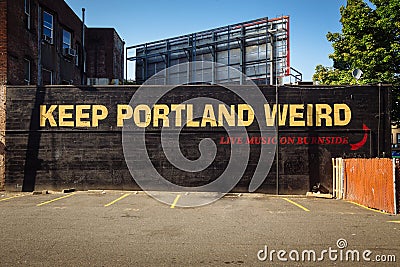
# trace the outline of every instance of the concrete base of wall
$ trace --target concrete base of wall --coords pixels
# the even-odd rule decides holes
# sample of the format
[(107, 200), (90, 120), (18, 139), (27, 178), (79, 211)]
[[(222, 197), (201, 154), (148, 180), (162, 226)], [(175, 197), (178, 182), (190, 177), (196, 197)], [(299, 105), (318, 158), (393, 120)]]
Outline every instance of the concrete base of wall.
[(6, 86), (4, 85), (0, 85), (0, 190), (4, 190), (5, 186), (5, 173), (6, 169), (5, 164), (5, 159), (6, 149), (5, 144), (6, 116)]

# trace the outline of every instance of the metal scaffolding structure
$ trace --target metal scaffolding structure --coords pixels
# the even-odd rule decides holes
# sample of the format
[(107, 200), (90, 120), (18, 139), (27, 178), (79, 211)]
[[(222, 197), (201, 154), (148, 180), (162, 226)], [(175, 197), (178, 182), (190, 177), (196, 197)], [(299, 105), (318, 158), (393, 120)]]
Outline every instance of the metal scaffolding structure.
[[(214, 84), (232, 83), (237, 84), (244, 84), (243, 77), (236, 71), (229, 72), (229, 68), (219, 66), (225, 65), (236, 69), (258, 84), (266, 84), (275, 85), (281, 83), (283, 77), (289, 76), (291, 71), (290, 62), (289, 29), (289, 16), (283, 16), (275, 19), (262, 18), (177, 37), (141, 44), (127, 47), (126, 78), (128, 78), (128, 61), (136, 61), (136, 83), (141, 84), (151, 77), (157, 74), (156, 78), (151, 79), (158, 84), (189, 84), (199, 82), (204, 82)], [(174, 68), (173, 73), (165, 72), (159, 72), (172, 66), (197, 61), (206, 61), (218, 63), (214, 66), (197, 64), (189, 69)], [(172, 78), (174, 81), (167, 80)]]

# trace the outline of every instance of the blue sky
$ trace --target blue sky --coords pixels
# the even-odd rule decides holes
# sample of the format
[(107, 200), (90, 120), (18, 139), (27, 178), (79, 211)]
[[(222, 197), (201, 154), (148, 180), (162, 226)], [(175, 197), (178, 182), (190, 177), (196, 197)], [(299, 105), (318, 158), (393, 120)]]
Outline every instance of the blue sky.
[(291, 22), (291, 65), (303, 73), (303, 80), (311, 80), (316, 65), (320, 64), (331, 66), (333, 62), (327, 57), (333, 51), (331, 45), (325, 37), (328, 32), (337, 32), (341, 30), (339, 6), (345, 5), (346, 0), (249, 0), (245, 1), (231, 0), (213, 0), (191, 1), (172, 0), (168, 1), (154, 0), (129, 1), (125, 0), (112, 1), (106, 0), (65, 0), (80, 18), (82, 6), (86, 8), (86, 25), (90, 27), (114, 27), (128, 46), (176, 36), (264, 17), (271, 18), (289, 14)]

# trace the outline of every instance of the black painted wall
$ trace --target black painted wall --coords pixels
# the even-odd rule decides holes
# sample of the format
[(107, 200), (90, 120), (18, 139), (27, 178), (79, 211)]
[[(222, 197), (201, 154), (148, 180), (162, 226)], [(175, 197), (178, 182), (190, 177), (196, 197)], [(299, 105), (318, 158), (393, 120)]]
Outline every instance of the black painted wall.
[[(58, 189), (74, 187), (81, 190), (94, 189), (119, 189), (139, 190), (126, 165), (121, 144), (122, 134), (116, 123), (117, 104), (128, 104), (137, 87), (93, 87), (53, 86), (51, 87), (7, 87), (6, 156), (6, 189), (14, 191), (29, 191), (45, 189)], [(332, 166), (331, 157), (377, 157), (379, 144), (380, 154), (390, 155), (390, 128), (389, 105), (390, 93), (388, 87), (366, 86), (336, 88), (324, 87), (284, 87), (279, 87), (279, 104), (288, 104), (345, 103), (352, 109), (352, 119), (349, 125), (333, 127), (279, 127), (279, 134), (282, 142), (279, 148), (279, 194), (303, 194), (319, 183), (331, 189)], [(199, 157), (198, 143), (204, 138), (214, 139), (218, 149), (215, 161), (206, 169), (198, 173), (187, 173), (177, 169), (165, 158), (160, 146), (160, 129), (149, 127), (146, 137), (147, 149), (154, 166), (167, 179), (177, 184), (187, 186), (196, 186), (203, 185), (217, 178), (225, 169), (229, 161), (230, 145), (219, 144), (221, 138), (227, 135), (223, 128), (186, 128), (180, 135), (180, 145), (182, 153), (193, 160)], [(39, 105), (62, 105), (64, 104), (78, 105), (83, 104), (107, 106), (109, 113), (108, 118), (100, 122), (99, 127), (91, 128), (39, 127)], [(202, 96), (216, 98), (228, 104), (244, 103), (241, 99), (225, 89), (214, 86), (185, 86), (176, 89), (165, 96), (160, 103), (171, 104), (178, 104), (190, 98)], [(250, 158), (246, 172), (234, 190), (238, 192), (246, 192), (256, 166), (260, 149), (259, 145), (252, 145)], [(305, 137), (311, 138), (316, 137), (333, 137), (348, 138), (350, 144), (324, 145), (307, 145), (298, 143)], [(276, 193), (276, 167), (274, 163), (270, 172), (258, 192)], [(260, 87), (270, 104), (275, 103), (275, 87)], [(363, 129), (364, 124), (368, 127), (366, 143), (358, 150), (352, 151), (350, 145), (362, 141), (366, 133)], [(256, 125), (248, 128), (250, 136), (259, 136)], [(294, 138), (296, 144), (286, 144), (289, 137)], [(142, 168), (138, 163), (137, 168)]]

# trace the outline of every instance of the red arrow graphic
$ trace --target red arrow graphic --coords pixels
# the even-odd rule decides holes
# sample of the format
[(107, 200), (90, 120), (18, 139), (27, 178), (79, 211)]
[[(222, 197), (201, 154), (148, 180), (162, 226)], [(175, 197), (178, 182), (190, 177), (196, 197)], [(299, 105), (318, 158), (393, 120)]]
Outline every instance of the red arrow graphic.
[(368, 135), (370, 130), (364, 123), (363, 125), (363, 129), (365, 133), (363, 139), (358, 143), (354, 144), (350, 144), (352, 152), (353, 151), (354, 151), (358, 150), (366, 144), (368, 137)]

